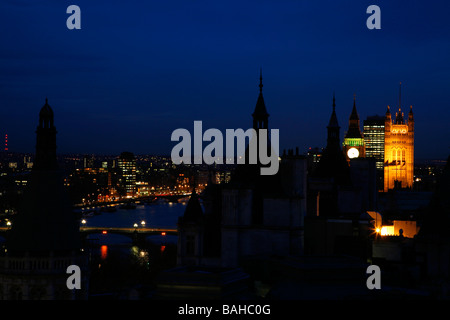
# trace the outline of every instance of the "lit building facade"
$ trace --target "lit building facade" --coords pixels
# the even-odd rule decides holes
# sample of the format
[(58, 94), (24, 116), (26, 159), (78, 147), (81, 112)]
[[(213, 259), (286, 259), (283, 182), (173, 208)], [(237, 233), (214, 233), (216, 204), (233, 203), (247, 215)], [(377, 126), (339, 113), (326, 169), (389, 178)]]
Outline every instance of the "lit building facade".
[(414, 165), (414, 119), (411, 105), (407, 122), (405, 121), (403, 113), (400, 106), (393, 121), (389, 106), (388, 107), (385, 118), (385, 134), (384, 157), (384, 191), (386, 192), (391, 189), (398, 188), (412, 188), (413, 183)]
[(121, 186), (125, 192), (127, 197), (133, 197), (136, 193), (136, 160), (132, 152), (122, 152), (118, 159), (118, 166), (120, 170), (120, 176), (121, 174), (120, 182)]
[(364, 140), (365, 148), (365, 153), (367, 157), (375, 158), (376, 162), (376, 166), (377, 170), (383, 171), (384, 165), (384, 151), (385, 129), (385, 118), (381, 116), (369, 116), (363, 123)]
[(385, 118), (382, 116), (376, 115), (374, 116), (369, 116), (363, 123), (363, 129), (365, 149), (365, 153), (367, 158), (371, 158), (375, 159), (375, 163), (377, 172), (377, 184), (379, 190), (383, 190), (384, 186), (383, 180), (384, 176), (384, 154), (385, 132)]

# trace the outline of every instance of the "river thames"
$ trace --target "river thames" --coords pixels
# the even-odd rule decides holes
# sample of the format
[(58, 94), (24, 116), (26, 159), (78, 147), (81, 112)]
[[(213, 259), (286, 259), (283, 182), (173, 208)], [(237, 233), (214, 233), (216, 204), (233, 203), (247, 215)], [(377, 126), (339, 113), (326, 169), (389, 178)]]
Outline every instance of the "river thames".
[[(102, 227), (106, 228), (111, 227), (132, 227), (137, 225), (137, 228), (144, 226), (148, 228), (167, 228), (176, 229), (178, 218), (183, 215), (186, 207), (186, 202), (176, 203), (178, 202), (160, 202), (162, 203), (145, 204), (137, 203), (135, 209), (124, 209), (119, 206), (115, 206), (115, 211), (102, 211), (96, 214), (87, 215), (85, 213), (79, 225), (90, 227)], [(125, 236), (110, 234), (97, 234), (90, 237), (95, 236), (101, 244), (109, 244), (128, 243), (131, 241), (129, 237)], [(166, 236), (167, 240), (171, 237), (171, 240), (176, 239), (176, 236)], [(148, 238), (157, 238), (160, 236), (150, 236)], [(97, 207), (97, 212), (99, 211)]]
[[(134, 244), (131, 238), (124, 235), (96, 233), (88, 236), (83, 249), (89, 253), (91, 268), (90, 299), (117, 298), (130, 299), (142, 285), (152, 287), (153, 277), (163, 270), (176, 266), (176, 253), (177, 235), (149, 235), (144, 243)], [(115, 211), (102, 211), (95, 214), (84, 214), (80, 221), (80, 225), (96, 227), (133, 227), (136, 223), (138, 230), (144, 221), (145, 227), (166, 228), (176, 229), (178, 218), (184, 214), (186, 203), (164, 202), (163, 203), (143, 204), (137, 203), (135, 209), (123, 209), (117, 206)], [(138, 295), (142, 298), (142, 292)]]

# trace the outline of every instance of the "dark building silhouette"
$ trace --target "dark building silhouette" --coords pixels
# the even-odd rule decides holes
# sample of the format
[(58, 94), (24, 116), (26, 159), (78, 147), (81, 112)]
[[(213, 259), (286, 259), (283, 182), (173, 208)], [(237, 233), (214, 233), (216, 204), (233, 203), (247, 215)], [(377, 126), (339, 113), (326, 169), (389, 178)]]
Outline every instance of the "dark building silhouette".
[[(371, 233), (369, 219), (365, 213), (368, 210), (373, 210), (377, 200), (375, 165), (373, 160), (359, 157), (364, 151), (358, 152), (358, 157), (348, 158), (341, 148), (340, 129), (337, 118), (335, 98), (333, 95), (333, 110), (327, 128), (327, 143), (318, 163), (308, 175), (308, 193), (307, 211), (308, 215), (305, 221), (305, 253), (313, 255), (344, 254), (355, 256), (362, 258), (366, 257), (367, 236)], [(364, 148), (359, 127), (359, 117), (356, 110), (355, 100), (350, 117), (348, 130), (344, 140), (344, 149), (359, 148)]]
[(433, 194), (429, 205), (422, 219), (422, 224), (419, 232), (416, 238), (416, 255), (420, 258), (416, 259), (422, 263), (421, 268), (422, 276), (427, 280), (434, 284), (437, 288), (438, 295), (441, 296), (449, 292), (450, 284), (448, 280), (450, 276), (450, 180), (450, 155), (442, 174), (438, 178), (435, 192)]
[(327, 143), (317, 169), (312, 175), (318, 177), (332, 178), (335, 184), (349, 184), (349, 173), (347, 161), (342, 151), (340, 136), (340, 127), (337, 120), (335, 98), (333, 95), (333, 108), (327, 129)]
[(56, 150), (56, 136), (57, 132), (54, 123), (54, 118), (53, 111), (48, 104), (47, 98), (45, 104), (41, 109), (39, 115), (39, 124), (36, 130), (36, 154), (35, 158), (34, 169), (39, 170), (44, 170), (46, 169), (53, 170), (57, 168)]
[[(82, 254), (79, 231), (79, 224), (72, 210), (71, 204), (63, 184), (63, 176), (57, 165), (56, 154), (56, 131), (53, 112), (46, 99), (46, 103), (42, 108), (39, 115), (39, 124), (36, 131), (36, 154), (35, 161), (23, 200), (7, 237), (6, 247), (7, 251), (0, 259), (0, 298), (8, 300), (22, 299), (26, 300), (79, 299), (87, 298), (88, 286), (87, 258)], [(82, 271), (82, 285), (80, 290), (69, 290), (66, 285), (67, 275), (66, 270), (69, 265), (78, 265)]]
[[(242, 298), (254, 297), (249, 291), (249, 273), (260, 271), (261, 261), (268, 261), (273, 257), (300, 256), (303, 251), (303, 220), (306, 210), (306, 157), (299, 155), (298, 150), (294, 153), (293, 149), (284, 153), (279, 161), (279, 172), (274, 175), (261, 175), (260, 170), (263, 165), (260, 161), (253, 163), (238, 164), (229, 183), (215, 184), (210, 178), (206, 188), (202, 194), (203, 208), (200, 203), (199, 195), (194, 191), (191, 196), (184, 214), (178, 221), (178, 267), (162, 273), (157, 281), (157, 296), (163, 298), (206, 297), (210, 299), (227, 297)], [(262, 94), (262, 79), (260, 75), (259, 96), (252, 116), (254, 129), (269, 129), (268, 114)], [(274, 153), (268, 139), (266, 148)], [(249, 151), (248, 147), (245, 152), (248, 157)]]
[(197, 194), (194, 189), (190, 197), (183, 216), (178, 219), (178, 249), (177, 261), (178, 265), (196, 265), (200, 264), (200, 260), (204, 254), (204, 248), (205, 242), (203, 241), (205, 229), (205, 216)]
[(337, 119), (335, 98), (333, 94), (332, 113), (327, 128), (327, 145), (323, 151), (319, 162), (314, 171), (310, 173), (308, 180), (308, 215), (319, 216), (339, 216), (338, 199), (338, 190), (340, 186), (345, 186), (350, 185), (350, 177), (349, 166), (345, 156), (341, 148), (340, 131), (340, 127)]
[[(237, 268), (247, 257), (278, 255), (284, 256), (300, 254), (303, 249), (303, 219), (306, 209), (306, 157), (299, 155), (297, 150), (295, 154), (292, 149), (280, 156), (278, 173), (274, 175), (261, 175), (260, 168), (264, 165), (259, 162), (253, 164), (247, 163), (238, 165), (229, 183), (220, 185), (209, 183), (202, 196), (205, 209), (203, 213), (197, 203), (197, 194), (193, 194), (185, 214), (179, 221), (179, 235), (186, 235), (185, 239), (180, 238), (181, 243), (178, 262), (192, 263), (203, 265)], [(262, 76), (260, 76), (260, 91), (252, 117), (254, 129), (269, 129), (267, 110), (262, 93)], [(268, 139), (267, 148), (272, 152), (276, 152), (272, 148)], [(187, 258), (192, 252), (196, 255), (195, 259)], [(191, 243), (195, 239), (194, 252)]]
[(342, 149), (341, 150), (340, 129), (336, 113), (335, 97), (333, 95), (333, 110), (327, 128), (327, 144), (317, 165), (313, 166), (308, 178), (308, 216), (337, 217), (348, 217), (355, 218), (367, 210), (375, 210), (377, 198), (375, 160), (365, 158), (364, 139), (360, 129), (359, 117), (357, 112), (355, 98), (349, 121), (349, 128), (345, 136)]
[(271, 184), (275, 183), (274, 187), (278, 185), (277, 177), (274, 175), (265, 176), (261, 177), (261, 168), (269, 166), (261, 163), (258, 156), (255, 163), (251, 163), (250, 151), (252, 146), (257, 156), (260, 154), (260, 129), (267, 130), (267, 141), (264, 152), (269, 156), (276, 153), (276, 151), (272, 149), (271, 142), (269, 135), (269, 120), (268, 122), (269, 115), (267, 111), (262, 91), (263, 86), (262, 79), (262, 70), (260, 74), (259, 94), (254, 111), (252, 114), (253, 123), (252, 127), (255, 131), (255, 136), (251, 137), (245, 151), (245, 163), (238, 165), (232, 176), (232, 181), (250, 185), (259, 184), (261, 179), (265, 181), (271, 180)]

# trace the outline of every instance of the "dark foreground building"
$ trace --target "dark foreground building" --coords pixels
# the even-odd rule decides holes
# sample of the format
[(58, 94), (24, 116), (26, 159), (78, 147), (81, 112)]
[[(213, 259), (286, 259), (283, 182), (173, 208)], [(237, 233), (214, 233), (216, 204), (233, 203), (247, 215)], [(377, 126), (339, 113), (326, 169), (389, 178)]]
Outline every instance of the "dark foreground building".
[[(184, 216), (178, 220), (178, 252), (177, 256), (178, 268), (162, 273), (158, 281), (158, 298), (179, 298), (188, 296), (188, 288), (191, 296), (215, 298), (237, 298), (248, 297), (249, 274), (262, 261), (268, 261), (274, 256), (280, 257), (297, 256), (303, 253), (303, 218), (306, 212), (306, 157), (298, 154), (298, 150), (289, 150), (278, 157), (279, 171), (273, 175), (261, 175), (261, 168), (266, 166), (259, 161), (253, 164), (248, 163), (249, 149), (245, 153), (247, 160), (245, 164), (239, 164), (233, 174), (229, 183), (223, 184), (214, 184), (210, 182), (202, 195), (204, 211), (199, 202), (199, 196), (194, 192), (188, 204)], [(262, 76), (259, 85), (260, 91), (252, 117), (253, 125), (259, 139), (259, 129), (269, 129), (268, 115), (262, 92)], [(267, 155), (276, 152), (273, 141), (267, 140), (267, 144), (258, 148), (267, 148)]]
[[(87, 258), (81, 251), (79, 227), (63, 184), (63, 174), (58, 168), (56, 156), (56, 132), (53, 111), (46, 101), (39, 114), (39, 124), (36, 131), (36, 153), (35, 162), (19, 212), (13, 221), (12, 228), (7, 236), (6, 248), (0, 257), (0, 300), (47, 300), (62, 299), (66, 300), (81, 299), (87, 299), (88, 289), (88, 279)], [(77, 265), (81, 271), (81, 289), (68, 289), (66, 282), (71, 275), (67, 273), (67, 268), (72, 265)]]

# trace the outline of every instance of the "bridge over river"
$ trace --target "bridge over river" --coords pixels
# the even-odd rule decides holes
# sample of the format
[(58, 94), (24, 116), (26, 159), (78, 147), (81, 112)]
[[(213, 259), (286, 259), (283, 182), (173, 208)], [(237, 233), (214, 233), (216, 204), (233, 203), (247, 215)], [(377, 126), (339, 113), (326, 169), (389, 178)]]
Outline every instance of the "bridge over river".
[[(152, 235), (159, 235), (163, 236), (170, 235), (177, 235), (177, 229), (169, 228), (162, 228), (140, 227), (104, 227), (84, 226), (80, 226), (80, 232), (83, 237), (86, 237), (90, 234), (118, 234), (127, 236), (133, 239), (133, 241), (140, 241), (145, 240), (145, 237)], [(7, 234), (11, 227), (5, 227), (1, 226), (0, 229), (0, 236), (7, 237)]]
[(100, 233), (105, 234), (110, 233), (126, 235), (134, 234), (145, 235), (177, 235), (177, 229), (165, 228), (160, 228), (140, 227), (134, 228), (136, 227), (100, 227), (80, 226), (80, 232), (85, 234)]

